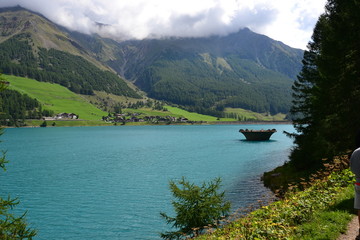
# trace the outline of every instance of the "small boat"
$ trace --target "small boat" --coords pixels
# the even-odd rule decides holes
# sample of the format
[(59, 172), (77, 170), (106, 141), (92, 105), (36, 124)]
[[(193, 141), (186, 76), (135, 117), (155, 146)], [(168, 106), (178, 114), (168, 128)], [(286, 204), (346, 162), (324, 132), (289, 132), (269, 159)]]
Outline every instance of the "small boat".
[(240, 129), (239, 132), (241, 132), (245, 136), (248, 141), (264, 141), (269, 140), (272, 134), (276, 132), (276, 129), (260, 130), (256, 130)]

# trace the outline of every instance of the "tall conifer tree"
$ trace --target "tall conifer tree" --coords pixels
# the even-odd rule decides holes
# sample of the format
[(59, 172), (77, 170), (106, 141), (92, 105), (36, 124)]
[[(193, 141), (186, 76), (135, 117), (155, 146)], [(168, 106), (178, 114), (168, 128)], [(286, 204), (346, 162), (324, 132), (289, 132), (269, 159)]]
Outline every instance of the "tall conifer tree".
[(312, 40), (308, 45), (308, 50), (304, 52), (303, 68), (293, 86), (294, 95), (291, 113), (295, 116), (294, 125), (299, 132), (295, 137), (296, 147), (292, 150), (291, 159), (299, 169), (320, 164), (321, 158), (328, 157), (345, 152), (354, 147), (353, 140), (360, 126), (360, 39), (360, 0), (328, 0), (325, 13), (319, 19), (313, 33)]

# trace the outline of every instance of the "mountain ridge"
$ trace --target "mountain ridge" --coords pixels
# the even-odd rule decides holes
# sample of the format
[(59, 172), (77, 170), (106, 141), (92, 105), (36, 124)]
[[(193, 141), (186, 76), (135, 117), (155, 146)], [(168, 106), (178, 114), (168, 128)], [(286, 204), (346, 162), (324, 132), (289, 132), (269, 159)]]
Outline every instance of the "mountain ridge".
[(71, 53), (71, 54), (84, 57), (88, 61), (94, 64), (98, 67), (104, 70), (110, 70), (110, 68), (103, 65), (93, 59), (84, 48), (75, 41), (69, 37), (67, 31), (62, 27), (52, 22), (42, 15), (20, 7), (16, 7), (12, 8), (0, 8), (1, 26), (0, 43), (1, 43), (19, 34), (26, 33), (30, 33), (32, 38), (36, 46), (48, 49), (54, 48), (54, 49)]
[(33, 78), (39, 81), (52, 82), (58, 83), (68, 88), (75, 93), (89, 94), (93, 94), (94, 90), (107, 92), (132, 97), (141, 98), (129, 85), (126, 81), (117, 76), (116, 72), (109, 67), (94, 58), (92, 54), (70, 37), (68, 33), (62, 30), (56, 25), (39, 15), (20, 8), (16, 8), (11, 11), (0, 11), (0, 69), (5, 73), (20, 76)]
[[(100, 69), (114, 72), (135, 85), (150, 97), (157, 99), (184, 106), (189, 110), (205, 113), (214, 112), (221, 112), (224, 107), (240, 107), (258, 112), (286, 113), (290, 107), (291, 91), (291, 85), (300, 69), (303, 51), (289, 47), (264, 35), (255, 33), (248, 29), (242, 29), (235, 33), (224, 36), (213, 36), (206, 38), (176, 38), (133, 40), (120, 42), (94, 34), (90, 35), (71, 31), (56, 25), (39, 15), (21, 8), (13, 9), (12, 13), (17, 12), (16, 18), (22, 17), (18, 12), (25, 12), (28, 16), (23, 25), (37, 30), (37, 37), (31, 31), (32, 47), (35, 53), (38, 48), (53, 49), (73, 55), (80, 56)], [(14, 26), (11, 27), (11, 12), (1, 9), (0, 14), (0, 46), (4, 43), (7, 33), (4, 26), (14, 30)], [(4, 15), (8, 14), (7, 22), (4, 21)], [(27, 32), (22, 29), (20, 33)]]
[[(301, 62), (303, 51), (299, 49), (295, 50), (282, 43), (252, 32), (248, 28), (224, 37), (198, 38), (156, 39), (136, 41), (128, 41), (119, 43), (120, 49), (117, 60), (106, 63), (147, 93), (152, 97), (192, 107), (196, 107), (211, 108), (234, 107), (240, 107), (260, 112), (287, 112), (290, 106), (291, 92), (291, 85), (301, 67)], [(254, 43), (254, 35), (258, 40), (261, 44)], [(280, 89), (273, 97), (276, 88)], [(254, 95), (257, 99), (248, 100)], [(184, 96), (180, 96), (180, 90)], [(257, 101), (261, 103), (253, 103)]]

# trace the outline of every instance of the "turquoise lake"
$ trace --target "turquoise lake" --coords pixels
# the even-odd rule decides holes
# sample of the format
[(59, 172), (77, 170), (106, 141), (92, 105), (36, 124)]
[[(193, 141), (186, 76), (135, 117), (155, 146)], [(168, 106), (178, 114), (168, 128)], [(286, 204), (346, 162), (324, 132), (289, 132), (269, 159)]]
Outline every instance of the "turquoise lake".
[[(293, 144), (291, 139), (285, 136), (282, 131), (294, 132), (293, 125), (210, 125), (170, 126), (141, 126), (26, 128), (6, 129), (1, 138), (2, 142), (0, 148), (7, 151), (7, 172), (0, 172), (0, 197), (19, 197), (21, 203), (16, 209), (17, 214), (27, 210), (27, 219), (31, 226), (39, 231), (36, 240), (74, 240), (97, 239), (102, 240), (125, 239), (159, 239), (159, 232), (171, 229), (160, 216), (159, 212), (165, 212), (172, 216), (172, 196), (168, 186), (169, 180), (179, 179), (183, 176), (197, 184), (218, 177), (222, 177), (222, 189), (226, 191), (226, 198), (232, 202), (233, 209), (244, 207), (259, 200), (269, 191), (264, 188), (260, 179), (263, 172), (271, 170), (287, 161), (290, 150)], [(269, 142), (249, 142), (238, 132), (240, 128), (259, 129), (278, 129)]]

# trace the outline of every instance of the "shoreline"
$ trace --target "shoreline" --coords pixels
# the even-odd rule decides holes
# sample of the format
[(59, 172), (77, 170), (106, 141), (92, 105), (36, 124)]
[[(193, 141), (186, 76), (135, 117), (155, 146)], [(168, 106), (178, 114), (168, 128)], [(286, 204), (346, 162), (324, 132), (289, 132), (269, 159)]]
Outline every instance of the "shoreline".
[[(84, 120), (66, 120), (54, 121), (45, 121), (49, 124), (45, 127), (86, 127), (109, 126), (146, 126), (169, 125), (185, 125), (183, 126), (190, 125), (278, 125), (287, 124), (289, 125), (293, 123), (290, 121), (210, 121), (189, 122), (187, 123), (160, 123), (154, 124), (143, 122), (129, 122), (125, 124), (120, 124), (108, 123), (100, 121)], [(0, 126), (0, 128), (41, 128), (40, 124), (44, 121), (42, 120), (29, 120), (32, 121), (36, 121), (36, 124), (31, 122), (27, 122), (28, 125), (24, 126)], [(55, 126), (52, 126), (51, 123), (55, 123)], [(65, 124), (69, 122), (71, 124)], [(61, 123), (63, 124), (56, 124)]]
[(273, 125), (288, 124), (292, 124), (292, 121), (221, 121), (217, 122), (214, 122), (214, 124), (223, 125)]

